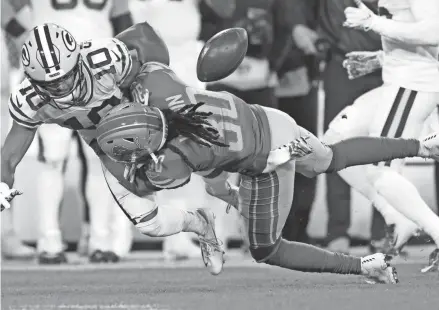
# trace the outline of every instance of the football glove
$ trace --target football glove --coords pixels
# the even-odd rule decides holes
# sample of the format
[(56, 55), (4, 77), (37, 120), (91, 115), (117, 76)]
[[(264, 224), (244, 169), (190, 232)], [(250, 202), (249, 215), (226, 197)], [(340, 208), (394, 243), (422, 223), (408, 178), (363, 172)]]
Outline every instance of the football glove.
[(9, 209), (10, 207), (10, 202), (15, 196), (20, 195), (23, 193), (19, 191), (18, 190), (13, 188), (11, 190), (9, 187), (6, 183), (1, 182), (0, 185), (0, 196), (1, 212), (5, 209)]
[(383, 51), (370, 52), (366, 51), (357, 51), (346, 54), (346, 58), (343, 62), (343, 66), (347, 71), (349, 79), (355, 79), (373, 72), (381, 68), (383, 59)]
[(358, 29), (368, 31), (372, 28), (374, 22), (378, 16), (372, 11), (360, 0), (354, 0), (357, 6), (358, 7), (350, 7), (346, 8), (344, 12), (345, 14), (346, 20), (343, 24), (343, 26), (350, 28)]

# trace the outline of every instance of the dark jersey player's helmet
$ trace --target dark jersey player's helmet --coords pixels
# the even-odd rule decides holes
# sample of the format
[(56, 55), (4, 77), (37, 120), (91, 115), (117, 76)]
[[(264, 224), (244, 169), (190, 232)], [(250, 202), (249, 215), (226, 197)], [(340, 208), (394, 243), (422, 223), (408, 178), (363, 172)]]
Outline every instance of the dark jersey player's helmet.
[(167, 128), (165, 116), (161, 110), (154, 107), (150, 107), (137, 103), (128, 102), (119, 105), (112, 109), (100, 122), (97, 128), (97, 142), (104, 153), (114, 161), (130, 164), (152, 157), (156, 161), (156, 157), (154, 153), (158, 152), (165, 144), (167, 136)]
[(72, 104), (80, 104), (83, 100), (86, 94), (86, 83), (83, 72), (83, 68), (79, 45), (71, 34), (65, 29), (55, 24), (48, 23), (33, 28), (29, 33), (22, 47), (21, 57), (25, 74), (39, 95), (47, 100), (54, 99), (63, 99), (62, 101)]

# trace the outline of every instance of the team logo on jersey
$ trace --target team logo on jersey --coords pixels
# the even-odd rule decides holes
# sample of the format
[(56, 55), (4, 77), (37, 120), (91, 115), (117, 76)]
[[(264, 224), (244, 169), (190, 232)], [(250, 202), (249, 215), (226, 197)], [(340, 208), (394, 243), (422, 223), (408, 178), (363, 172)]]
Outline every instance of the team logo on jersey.
[(73, 52), (76, 48), (77, 44), (75, 39), (68, 33), (69, 32), (64, 31), (62, 33), (62, 38), (65, 45), (67, 49), (71, 52)]
[(28, 48), (26, 44), (24, 44), (22, 48), (22, 62), (25, 67), (29, 66), (30, 62), (30, 56)]
[(149, 92), (148, 89), (144, 88), (139, 82), (133, 82), (131, 86), (131, 94), (134, 102), (137, 102), (146, 105), (148, 105), (149, 96)]

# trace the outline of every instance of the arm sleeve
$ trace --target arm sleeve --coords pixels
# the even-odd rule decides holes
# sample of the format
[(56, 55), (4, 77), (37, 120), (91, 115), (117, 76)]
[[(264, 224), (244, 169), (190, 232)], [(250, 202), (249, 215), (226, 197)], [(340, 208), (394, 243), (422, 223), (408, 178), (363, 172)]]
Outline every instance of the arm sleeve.
[(385, 17), (376, 17), (371, 27), (372, 30), (385, 37), (401, 41), (408, 44), (419, 45), (439, 45), (439, 1), (435, 0), (410, 0), (411, 10), (416, 22), (401, 22), (384, 18)]

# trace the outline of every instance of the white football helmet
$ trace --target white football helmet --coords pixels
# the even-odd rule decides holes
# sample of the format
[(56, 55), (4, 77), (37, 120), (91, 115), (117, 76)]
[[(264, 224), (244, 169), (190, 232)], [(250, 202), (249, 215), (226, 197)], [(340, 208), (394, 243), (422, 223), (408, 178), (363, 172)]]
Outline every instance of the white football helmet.
[(55, 24), (47, 23), (36, 27), (31, 30), (22, 47), (22, 62), (26, 76), (40, 96), (47, 100), (54, 99), (63, 99), (73, 105), (81, 105), (87, 92), (86, 81), (84, 77), (82, 60), (80, 52), (81, 47), (67, 30)]

